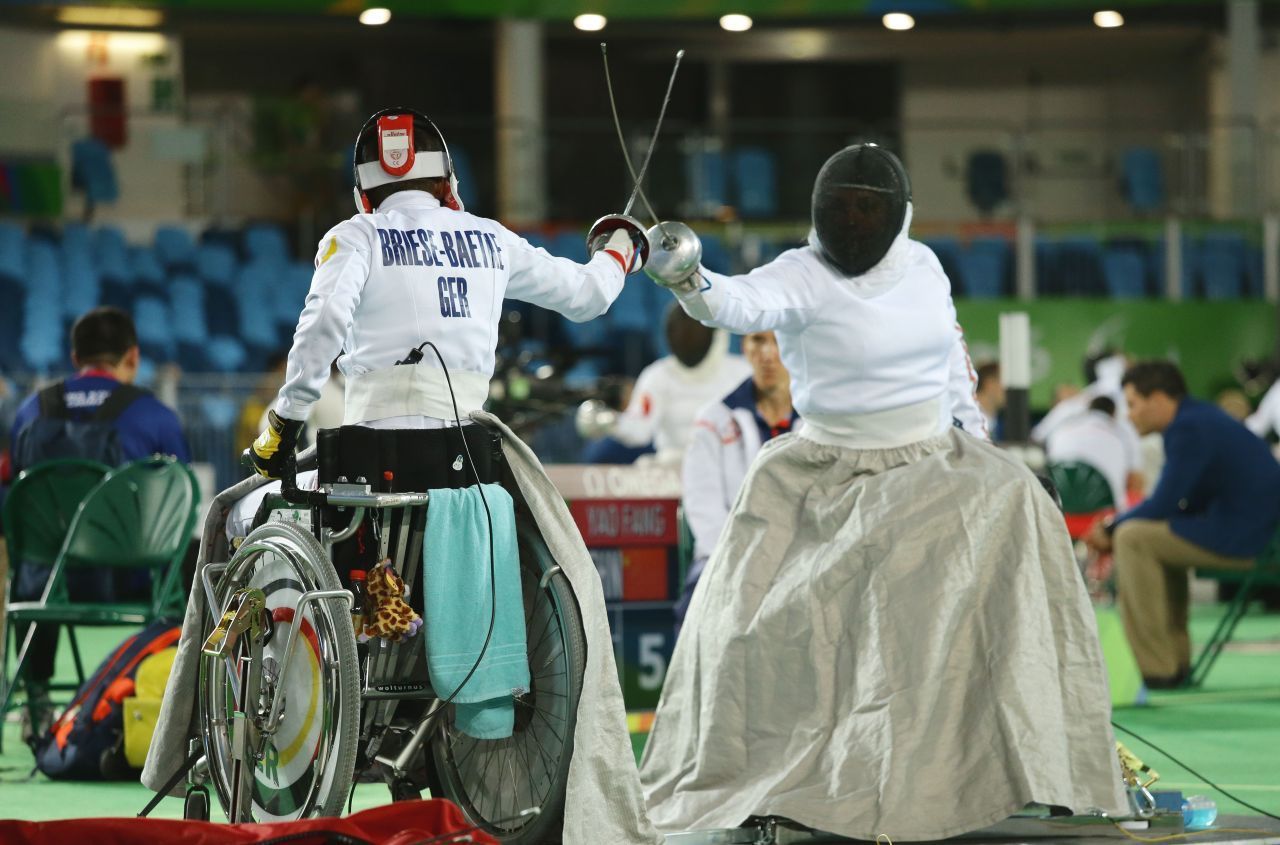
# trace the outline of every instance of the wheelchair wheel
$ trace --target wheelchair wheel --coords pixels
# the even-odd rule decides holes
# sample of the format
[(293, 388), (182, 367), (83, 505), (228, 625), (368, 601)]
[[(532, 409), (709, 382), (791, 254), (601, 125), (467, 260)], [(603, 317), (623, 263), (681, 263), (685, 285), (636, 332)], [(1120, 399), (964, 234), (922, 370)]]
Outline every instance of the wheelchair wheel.
[[(461, 807), (469, 819), (499, 841), (519, 845), (559, 841), (562, 827), (565, 792), (586, 658), (586, 642), (578, 606), (566, 576), (557, 570), (543, 587), (542, 578), (557, 565), (535, 526), (520, 520), (518, 535), (531, 679), (531, 692), (515, 700), (515, 725), (512, 737), (501, 740), (478, 740), (461, 733), (454, 727), (452, 709), (441, 719), (441, 727), (431, 745), (435, 775), (434, 794), (448, 798)], [(520, 810), (539, 806), (540, 815), (519, 817)]]
[[(270, 706), (272, 697), (283, 696), (283, 716), (277, 732), (265, 741), (250, 789), (253, 819), (263, 822), (340, 815), (351, 786), (358, 742), (359, 708), (359, 674), (354, 633), (346, 603), (331, 599), (310, 603), (295, 619), (296, 600), (308, 590), (342, 589), (336, 574), (315, 537), (296, 525), (270, 522), (250, 532), (213, 590), (220, 607), (236, 589), (251, 587), (262, 590), (274, 623), (263, 651), (262, 707)], [(229, 728), (236, 705), (237, 678), (231, 660), (202, 656), (199, 694), (200, 724), (211, 780), (225, 811), (230, 811), (232, 761)], [(286, 675), (279, 675), (291, 626), (302, 625)]]

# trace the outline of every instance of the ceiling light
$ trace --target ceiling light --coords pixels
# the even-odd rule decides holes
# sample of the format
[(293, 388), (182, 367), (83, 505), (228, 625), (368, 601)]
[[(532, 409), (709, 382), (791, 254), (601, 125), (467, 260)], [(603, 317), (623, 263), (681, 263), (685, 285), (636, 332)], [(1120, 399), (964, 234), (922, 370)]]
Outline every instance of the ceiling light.
[(1093, 21), (1095, 25), (1101, 28), (1116, 28), (1124, 25), (1124, 17), (1117, 11), (1111, 10), (1097, 11), (1093, 16)]
[(723, 30), (734, 32), (740, 32), (749, 30), (753, 26), (753, 21), (749, 16), (741, 14), (726, 14), (720, 18), (719, 23)]
[(882, 22), (886, 29), (897, 31), (904, 31), (912, 29), (915, 25), (915, 20), (911, 15), (904, 13), (888, 13), (883, 16)]
[(379, 7), (365, 9), (359, 16), (359, 22), (365, 25), (374, 26), (386, 24), (391, 18), (391, 14), (390, 9)]
[(57, 20), (63, 24), (85, 26), (108, 26), (149, 28), (159, 26), (163, 20), (163, 14), (160, 10), (152, 9), (111, 6), (98, 7), (80, 6), (65, 6), (58, 9)]
[(606, 18), (602, 15), (589, 13), (577, 15), (573, 20), (573, 24), (576, 29), (583, 31), (598, 31), (603, 29), (607, 22)]

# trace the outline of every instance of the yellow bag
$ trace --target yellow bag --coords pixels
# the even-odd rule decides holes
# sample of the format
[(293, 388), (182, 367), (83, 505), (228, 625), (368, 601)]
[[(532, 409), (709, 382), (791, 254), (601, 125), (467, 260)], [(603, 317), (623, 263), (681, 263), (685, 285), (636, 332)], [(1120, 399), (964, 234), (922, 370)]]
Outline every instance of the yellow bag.
[(124, 751), (127, 762), (135, 768), (143, 768), (157, 722), (165, 689), (177, 652), (176, 647), (170, 647), (149, 656), (139, 663), (136, 675), (134, 696), (123, 699)]

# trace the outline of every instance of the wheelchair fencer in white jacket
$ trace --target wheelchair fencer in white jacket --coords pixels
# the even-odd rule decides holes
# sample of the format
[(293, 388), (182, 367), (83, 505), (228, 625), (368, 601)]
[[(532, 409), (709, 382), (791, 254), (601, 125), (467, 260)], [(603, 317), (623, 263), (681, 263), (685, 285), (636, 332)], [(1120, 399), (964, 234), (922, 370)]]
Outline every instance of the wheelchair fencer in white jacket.
[[(649, 246), (641, 225), (619, 214), (601, 218), (588, 233), (589, 260), (584, 264), (550, 255), (495, 221), (466, 212), (460, 199), (447, 146), (439, 131), (423, 113), (400, 108), (374, 113), (361, 130), (356, 142), (356, 215), (332, 228), (320, 241), (311, 286), (293, 338), (283, 387), (269, 413), (270, 423), (248, 451), (258, 474), (279, 478), (291, 461), (300, 430), (328, 377), (333, 359), (346, 380), (344, 425), (381, 429), (436, 429), (479, 422), (503, 433), (506, 459), (548, 546), (570, 581), (581, 610), (588, 652), (567, 786), (563, 842), (586, 843), (599, 833), (616, 842), (653, 843), (659, 840), (644, 812), (598, 578), (565, 507), (531, 452), (482, 408), (489, 393), (504, 297), (530, 302), (580, 322), (602, 316), (621, 292), (627, 274), (640, 269)], [(201, 610), (190, 611), (142, 782), (157, 790), (181, 762), (196, 714), (192, 692), (198, 664)]]

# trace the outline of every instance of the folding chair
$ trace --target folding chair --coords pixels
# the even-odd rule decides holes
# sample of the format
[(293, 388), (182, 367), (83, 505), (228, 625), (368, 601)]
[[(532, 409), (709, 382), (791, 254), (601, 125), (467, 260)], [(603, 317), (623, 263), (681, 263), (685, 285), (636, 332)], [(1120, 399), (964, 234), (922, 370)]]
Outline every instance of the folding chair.
[[(185, 465), (172, 458), (159, 456), (137, 461), (109, 472), (83, 498), (56, 554), (41, 599), (9, 604), (7, 627), (14, 628), (32, 623), (63, 624), (71, 632), (76, 625), (93, 626), (143, 625), (167, 615), (181, 616), (183, 601), (181, 590), (181, 566), (197, 515), (198, 489), (194, 475)], [(70, 568), (102, 568), (151, 570), (151, 600), (147, 602), (72, 602), (68, 597), (67, 573)], [(29, 625), (14, 667), (13, 679), (21, 676), (35, 629)], [(14, 685), (6, 680), (0, 714), (7, 711)], [(14, 496), (20, 490), (16, 484), (5, 506), (7, 526)], [(71, 633), (80, 683), (85, 676)]]
[[(23, 471), (15, 481), (5, 501), (3, 520), (11, 572), (15, 572), (23, 561), (45, 566), (52, 566), (65, 539), (78, 507), (86, 496), (110, 470), (108, 466), (95, 461), (80, 459), (59, 459), (43, 462)], [(0, 666), (6, 666), (5, 650), (8, 640), (6, 628), (4, 639), (0, 639)], [(78, 672), (81, 668), (78, 650), (73, 636), (72, 647)], [(0, 693), (7, 677), (0, 674)]]
[(1115, 508), (1114, 496), (1109, 482), (1097, 468), (1087, 463), (1071, 461), (1050, 463), (1048, 467), (1049, 474), (1059, 492), (1070, 535), (1074, 539), (1079, 539), (1092, 525), (1095, 520)]
[(1184, 685), (1188, 687), (1201, 686), (1225, 646), (1230, 640), (1237, 626), (1248, 610), (1249, 604), (1256, 590), (1265, 586), (1280, 586), (1280, 530), (1279, 528), (1267, 547), (1258, 557), (1253, 568), (1245, 571), (1230, 571), (1206, 569), (1196, 571), (1197, 576), (1225, 582), (1238, 584), (1237, 591), (1204, 647), (1194, 660), (1192, 668)]

